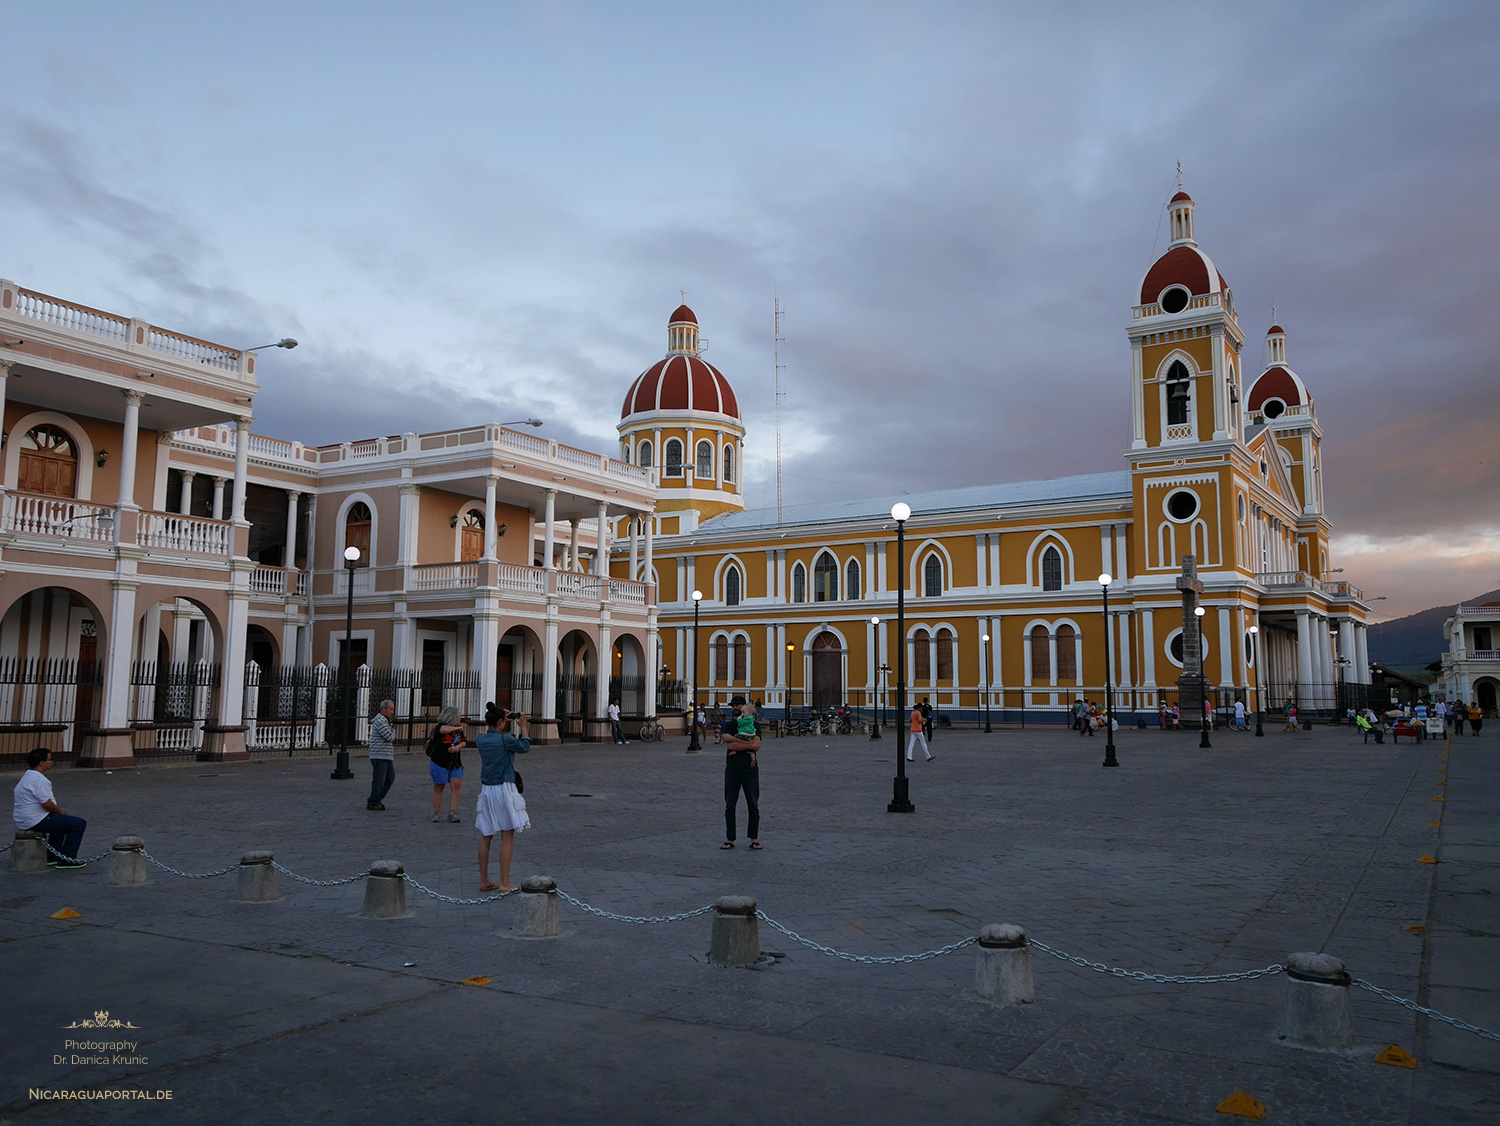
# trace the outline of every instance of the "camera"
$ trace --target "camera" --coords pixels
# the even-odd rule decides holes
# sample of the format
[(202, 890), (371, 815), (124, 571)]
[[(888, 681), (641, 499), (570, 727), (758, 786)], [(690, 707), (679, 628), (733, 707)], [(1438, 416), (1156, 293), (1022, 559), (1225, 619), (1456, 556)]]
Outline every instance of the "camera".
[(514, 720), (522, 718), (522, 713), (513, 711), (507, 713), (506, 719)]

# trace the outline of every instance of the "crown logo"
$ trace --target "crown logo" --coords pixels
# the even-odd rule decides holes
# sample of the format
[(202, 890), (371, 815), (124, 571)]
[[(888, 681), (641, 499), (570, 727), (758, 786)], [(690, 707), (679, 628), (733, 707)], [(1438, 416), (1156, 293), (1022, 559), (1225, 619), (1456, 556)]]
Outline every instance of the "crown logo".
[(133, 1023), (112, 1018), (107, 1010), (99, 1010), (94, 1013), (92, 1018), (74, 1022), (64, 1028), (68, 1029), (79, 1028), (137, 1028)]

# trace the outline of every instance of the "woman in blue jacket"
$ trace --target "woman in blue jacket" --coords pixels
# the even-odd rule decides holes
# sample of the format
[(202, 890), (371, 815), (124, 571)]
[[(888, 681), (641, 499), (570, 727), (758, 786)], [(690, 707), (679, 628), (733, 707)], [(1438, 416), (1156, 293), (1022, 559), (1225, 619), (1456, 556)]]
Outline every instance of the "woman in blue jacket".
[[(476, 826), (481, 836), (478, 848), (478, 860), (482, 891), (511, 891), (510, 872), (515, 832), (530, 826), (525, 804), (516, 784), (513, 756), (530, 752), (526, 717), (518, 712), (504, 713), (493, 703), (487, 703), (485, 718), (488, 729), (477, 737), (475, 745), (482, 762), (481, 790), (476, 813)], [(488, 871), (491, 840), (496, 833), (500, 834), (500, 883), (491, 882)], [(511, 733), (513, 726), (520, 735)]]

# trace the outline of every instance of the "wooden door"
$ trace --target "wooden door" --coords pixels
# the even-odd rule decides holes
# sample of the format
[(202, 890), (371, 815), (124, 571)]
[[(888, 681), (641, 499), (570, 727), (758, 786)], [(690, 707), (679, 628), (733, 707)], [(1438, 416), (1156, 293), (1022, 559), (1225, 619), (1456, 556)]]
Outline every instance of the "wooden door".
[(496, 679), (494, 702), (503, 711), (512, 710), (511, 691), (513, 672), (513, 650), (509, 645), (498, 648)]
[[(97, 667), (97, 635), (86, 634), (80, 638), (77, 668), (77, 684), (73, 722), (72, 752), (76, 755), (81, 753), (86, 730), (94, 725), (95, 671)], [(93, 626), (92, 621), (85, 626)]]
[(75, 496), (77, 472), (77, 452), (71, 437), (57, 427), (41, 426), (33, 429), (24, 436), (19, 461), (17, 488), (20, 492), (71, 498)]
[(827, 632), (822, 632), (814, 640), (811, 650), (812, 676), (812, 707), (819, 712), (839, 706), (843, 701), (842, 671), (841, 666), (842, 654), (837, 637)]
[(485, 532), (482, 513), (470, 511), (464, 515), (461, 531), (461, 562), (472, 562), (483, 557)]

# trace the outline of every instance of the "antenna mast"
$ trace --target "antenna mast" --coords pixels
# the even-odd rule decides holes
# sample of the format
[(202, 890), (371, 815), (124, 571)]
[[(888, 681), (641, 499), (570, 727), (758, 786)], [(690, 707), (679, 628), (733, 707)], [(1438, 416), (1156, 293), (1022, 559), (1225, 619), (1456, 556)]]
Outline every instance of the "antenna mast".
[(782, 525), (783, 519), (782, 450), (782, 435), (781, 412), (783, 398), (782, 381), (783, 366), (780, 357), (780, 347), (784, 341), (781, 319), (782, 315), (778, 296), (775, 301), (774, 325), (775, 329), (775, 415), (776, 437), (776, 499), (778, 527)]

